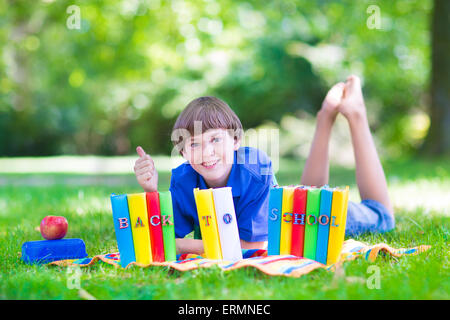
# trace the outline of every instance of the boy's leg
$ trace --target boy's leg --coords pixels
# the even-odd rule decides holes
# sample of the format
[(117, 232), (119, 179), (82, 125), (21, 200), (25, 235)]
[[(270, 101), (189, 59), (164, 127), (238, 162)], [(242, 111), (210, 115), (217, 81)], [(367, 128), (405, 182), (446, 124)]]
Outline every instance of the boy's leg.
[(362, 200), (369, 199), (375, 200), (384, 205), (391, 214), (393, 214), (393, 208), (389, 198), (387, 184), (385, 176), (370, 130), (366, 114), (366, 110), (359, 78), (355, 76), (350, 76), (345, 85), (343, 97), (338, 111), (345, 116), (349, 124), (355, 159), (356, 179), (360, 195)]
[(328, 148), (332, 127), (336, 118), (343, 93), (344, 83), (341, 82), (332, 87), (325, 98), (321, 108), (317, 115), (317, 121), (314, 136), (309, 154), (305, 164), (301, 179), (301, 185), (322, 186), (328, 183), (329, 173), (329, 165)]

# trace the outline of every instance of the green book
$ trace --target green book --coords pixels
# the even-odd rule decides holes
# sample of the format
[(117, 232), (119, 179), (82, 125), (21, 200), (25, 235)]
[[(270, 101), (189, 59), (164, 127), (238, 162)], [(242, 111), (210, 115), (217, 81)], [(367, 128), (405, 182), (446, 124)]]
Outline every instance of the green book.
[(172, 199), (170, 191), (164, 192), (159, 192), (160, 207), (163, 238), (164, 248), (165, 261), (175, 261), (176, 259), (175, 233), (174, 228), (173, 210), (172, 203)]
[(320, 205), (320, 197), (321, 189), (315, 188), (308, 188), (306, 208), (305, 230), (304, 241), (304, 257), (312, 260), (316, 259), (317, 233), (318, 233), (318, 221)]

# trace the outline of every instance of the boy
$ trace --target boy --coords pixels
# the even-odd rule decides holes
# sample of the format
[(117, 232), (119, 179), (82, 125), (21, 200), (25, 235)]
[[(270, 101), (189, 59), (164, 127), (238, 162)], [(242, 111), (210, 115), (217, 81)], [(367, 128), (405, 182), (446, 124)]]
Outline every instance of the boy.
[(316, 128), (309, 155), (305, 164), (301, 180), (301, 184), (320, 186), (327, 184), (329, 171), (328, 154), (328, 145), (332, 126), (339, 112), (347, 119), (349, 124), (355, 159), (356, 180), (362, 203), (356, 203), (349, 201), (347, 214), (346, 235), (354, 235), (365, 232), (383, 232), (391, 230), (395, 227), (393, 208), (389, 198), (386, 179), (370, 132), (359, 78), (353, 75), (347, 78), (346, 83), (339, 83), (332, 87), (328, 93), (317, 116)]
[[(189, 103), (179, 116), (173, 128), (172, 139), (177, 150), (187, 161), (172, 171), (170, 190), (172, 194), (174, 214), (177, 253), (190, 253), (203, 254), (203, 242), (198, 239), (183, 239), (186, 235), (194, 230), (194, 238), (199, 238), (200, 233), (198, 219), (193, 192), (194, 188), (206, 189), (231, 186), (242, 249), (251, 249), (264, 248), (267, 237), (267, 220), (269, 188), (276, 183), (273, 176), (271, 163), (266, 154), (256, 149), (246, 147), (240, 148), (243, 129), (240, 120), (226, 103), (216, 97), (201, 97)], [(136, 162), (134, 168), (138, 182), (146, 192), (157, 191), (158, 176), (152, 160), (141, 147), (137, 147), (137, 152), (140, 157)]]
[[(180, 115), (174, 127), (174, 131), (179, 130), (186, 132), (175, 136), (174, 142), (187, 162), (173, 170), (170, 189), (173, 196), (177, 252), (203, 254), (203, 246), (201, 240), (193, 239), (179, 239), (195, 229), (198, 234), (198, 222), (192, 190), (196, 187), (201, 188), (231, 186), (235, 205), (242, 249), (264, 248), (267, 235), (268, 194), (270, 187), (277, 184), (271, 168), (271, 162), (264, 153), (252, 148), (239, 148), (242, 130), (242, 125), (232, 110), (222, 101), (213, 97), (201, 97), (191, 102)], [(338, 83), (330, 89), (317, 116), (317, 125), (309, 156), (306, 162), (300, 184), (320, 186), (328, 184), (328, 145), (332, 126), (338, 113), (343, 114), (349, 122), (356, 163), (356, 179), (362, 203), (349, 202), (346, 230), (346, 235), (356, 234), (369, 231), (376, 232), (383, 232), (394, 228), (395, 223), (392, 206), (388, 196), (385, 176), (374, 145), (368, 124), (359, 79), (351, 75), (345, 83)], [(134, 168), (138, 182), (148, 192), (157, 191), (157, 174), (150, 156), (146, 154), (142, 148), (138, 146), (137, 151), (140, 157), (137, 161)], [(256, 153), (260, 161), (256, 164), (246, 163), (247, 155)], [(202, 128), (195, 133), (195, 121), (202, 122)]]

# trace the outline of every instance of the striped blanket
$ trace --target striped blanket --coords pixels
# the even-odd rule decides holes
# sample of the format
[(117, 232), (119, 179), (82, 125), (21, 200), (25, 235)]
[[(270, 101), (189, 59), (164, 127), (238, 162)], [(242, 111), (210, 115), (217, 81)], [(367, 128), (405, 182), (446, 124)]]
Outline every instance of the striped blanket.
[[(316, 269), (335, 270), (341, 263), (358, 258), (363, 258), (372, 262), (381, 254), (386, 254), (394, 257), (398, 257), (406, 255), (415, 255), (428, 250), (431, 246), (427, 245), (423, 245), (411, 248), (404, 248), (396, 249), (382, 243), (371, 246), (351, 239), (345, 241), (341, 254), (341, 258), (337, 264), (327, 266), (318, 262), (305, 258), (301, 258), (291, 255), (287, 255), (267, 256), (267, 250), (259, 250), (255, 249), (247, 250), (243, 250), (243, 259), (235, 262), (206, 259), (199, 255), (191, 254), (187, 254), (177, 255), (177, 261), (167, 262), (153, 262), (147, 265), (143, 265), (136, 263), (130, 263), (127, 268), (135, 266), (142, 267), (166, 266), (181, 271), (186, 271), (201, 268), (207, 268), (216, 265), (225, 271), (237, 269), (245, 267), (252, 267), (257, 269), (268, 275), (276, 276), (299, 277)], [(108, 253), (110, 254), (98, 255), (91, 258), (87, 258), (75, 260), (63, 260), (51, 262), (47, 265), (66, 266), (74, 266), (87, 267), (100, 262), (106, 263), (121, 268), (119, 253)]]

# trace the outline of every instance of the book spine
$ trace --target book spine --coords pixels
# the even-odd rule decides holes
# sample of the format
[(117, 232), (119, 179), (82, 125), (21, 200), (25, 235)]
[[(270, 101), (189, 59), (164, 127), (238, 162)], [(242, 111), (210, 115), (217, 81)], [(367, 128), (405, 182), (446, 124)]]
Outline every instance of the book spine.
[(320, 206), (318, 222), (317, 244), (316, 253), (316, 258), (315, 260), (323, 264), (327, 264), (327, 259), (328, 243), (329, 233), (330, 219), (332, 200), (333, 194), (332, 190), (327, 188), (323, 188), (321, 192), (320, 201)]
[(305, 219), (306, 212), (307, 194), (308, 190), (305, 188), (297, 188), (294, 190), (293, 207), (293, 216), (292, 233), (291, 254), (299, 257), (303, 257), (304, 251), (304, 241)]
[(281, 224), (281, 219), (283, 188), (271, 188), (269, 194), (269, 199), (268, 234), (268, 255), (280, 255), (280, 246)]
[(160, 211), (162, 220), (162, 230), (164, 251), (164, 255), (165, 261), (176, 261), (176, 249), (175, 234), (173, 212), (172, 197), (170, 191), (159, 192), (160, 207)]
[(236, 261), (242, 259), (242, 252), (235, 211), (231, 187), (212, 189), (215, 210), (222, 254), (223, 260)]
[(217, 221), (215, 213), (213, 195), (211, 189), (204, 190), (200, 190), (196, 187), (194, 190), (194, 196), (196, 203), (198, 216), (204, 249), (206, 258), (211, 259), (222, 259), (222, 255), (217, 225)]
[(152, 260), (151, 244), (149, 228), (147, 225), (148, 221), (146, 201), (146, 197), (145, 193), (139, 193), (135, 194), (127, 194), (130, 217), (132, 233), (136, 259), (136, 262), (142, 264), (149, 264)]
[(290, 187), (284, 187), (283, 191), (282, 206), (281, 233), (280, 231), (280, 255), (290, 255), (291, 253), (292, 226), (293, 214), (292, 215), (293, 207), (293, 202), (294, 188)]
[(305, 227), (304, 246), (304, 257), (315, 261), (316, 253), (317, 238), (318, 224), (318, 220), (320, 204), (320, 189), (310, 188), (308, 191), (307, 201), (306, 208)]
[(121, 195), (114, 195), (114, 194), (110, 196), (112, 209), (112, 213), (114, 226), (118, 248), (119, 250), (121, 267), (125, 268), (131, 262), (135, 262), (135, 256), (133, 240), (128, 206), (127, 200), (127, 196), (125, 194)]
[(327, 261), (327, 265), (331, 265), (339, 261), (340, 256), (343, 245), (345, 234), (346, 220), (347, 216), (348, 198), (349, 188), (347, 187), (343, 190), (333, 190), (333, 197), (331, 209), (331, 219), (330, 224), (328, 246)]
[(153, 192), (147, 192), (146, 195), (147, 204), (148, 222), (150, 234), (151, 249), (152, 253), (153, 261), (158, 262), (164, 262), (164, 247), (162, 229), (161, 223), (160, 202), (159, 195), (157, 191)]

